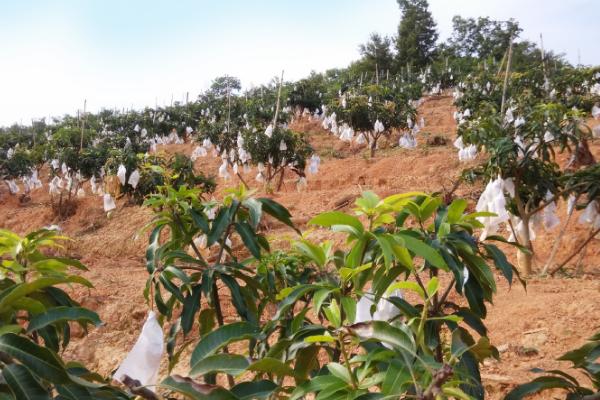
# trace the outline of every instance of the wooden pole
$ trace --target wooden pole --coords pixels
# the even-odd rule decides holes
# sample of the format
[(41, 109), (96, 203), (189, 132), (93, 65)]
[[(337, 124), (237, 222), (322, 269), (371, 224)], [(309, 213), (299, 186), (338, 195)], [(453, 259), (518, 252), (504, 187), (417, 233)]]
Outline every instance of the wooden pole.
[(87, 100), (84, 100), (83, 116), (81, 119), (81, 126), (80, 145), (80, 152), (82, 151), (83, 145), (84, 132), (85, 122), (85, 116), (86, 110)]
[(228, 108), (227, 129), (227, 132), (229, 135), (230, 131), (230, 125), (231, 107), (231, 100), (230, 91), (231, 93), (229, 82), (228, 80), (227, 85), (227, 90)]
[(513, 40), (512, 36), (511, 36), (509, 49), (508, 54), (507, 64), (504, 81), (502, 98), (501, 107), (501, 116), (504, 116), (506, 99), (506, 95), (508, 84), (511, 65), (512, 61), (513, 47)]
[(543, 37), (542, 33), (540, 33), (540, 44), (542, 64), (544, 78), (545, 82), (544, 83), (548, 82), (547, 70), (546, 65), (544, 46)]
[(280, 100), (282, 88), (284, 74), (284, 70), (282, 70), (279, 86), (277, 98), (276, 109), (273, 121), (273, 128), (275, 129), (277, 125), (277, 120), (279, 112), (280, 106)]

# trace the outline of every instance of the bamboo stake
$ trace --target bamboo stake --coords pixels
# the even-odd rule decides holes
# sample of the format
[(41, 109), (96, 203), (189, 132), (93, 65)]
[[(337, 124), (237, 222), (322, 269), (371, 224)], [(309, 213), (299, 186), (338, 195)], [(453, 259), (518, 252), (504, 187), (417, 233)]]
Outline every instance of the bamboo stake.
[(276, 109), (273, 121), (273, 126), (274, 130), (277, 125), (277, 120), (279, 112), (280, 106), (280, 100), (282, 88), (284, 74), (284, 70), (282, 70), (279, 86), (277, 98)]
[(85, 118), (86, 110), (87, 100), (84, 100), (83, 116), (81, 120), (81, 127), (80, 146), (80, 152), (82, 151), (83, 145), (84, 130), (85, 124)]
[(508, 54), (507, 64), (504, 81), (502, 98), (501, 109), (501, 114), (503, 117), (505, 109), (506, 95), (508, 84), (511, 65), (512, 60), (513, 48), (513, 40), (512, 36), (511, 36), (509, 49)]
[(544, 78), (545, 83), (548, 82), (548, 78), (546, 64), (543, 37), (542, 33), (540, 33), (540, 46), (541, 52), (542, 66)]

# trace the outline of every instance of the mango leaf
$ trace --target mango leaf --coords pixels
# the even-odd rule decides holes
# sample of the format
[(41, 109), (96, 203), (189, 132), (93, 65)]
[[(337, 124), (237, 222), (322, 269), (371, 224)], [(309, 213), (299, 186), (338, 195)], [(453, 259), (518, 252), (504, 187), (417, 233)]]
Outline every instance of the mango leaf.
[(13, 394), (15, 399), (30, 400), (51, 400), (52, 398), (48, 392), (44, 388), (34, 377), (27, 368), (18, 364), (11, 364), (6, 366), (2, 370), (2, 375)]
[(448, 271), (448, 267), (442, 256), (438, 252), (438, 251), (429, 245), (422, 241), (408, 234), (402, 232), (397, 234), (404, 242), (405, 247), (415, 254), (424, 258), (428, 262), (432, 265), (436, 267), (445, 271)]
[(230, 222), (230, 209), (223, 207), (219, 211), (212, 223), (211, 229), (207, 237), (207, 247), (212, 245), (219, 240), (227, 228)]
[(221, 353), (222, 354), (217, 354), (206, 357), (194, 364), (190, 371), (190, 376), (194, 377), (216, 372), (221, 372), (233, 375), (240, 375), (248, 366), (250, 364), (247, 358), (241, 355)]
[(190, 207), (189, 211), (195, 226), (206, 235), (209, 231), (209, 225), (208, 220), (205, 214), (203, 213), (198, 212)]
[(414, 292), (419, 295), (421, 299), (426, 299), (425, 293), (421, 287), (416, 282), (408, 281), (399, 281), (401, 282), (396, 282), (390, 285), (388, 289), (386, 290), (386, 294), (389, 294), (393, 292), (398, 289), (409, 290)]
[(196, 314), (200, 308), (201, 292), (201, 287), (198, 285), (193, 287), (192, 291), (185, 298), (183, 304), (183, 308), (181, 314), (181, 325), (184, 335), (187, 335), (192, 329)]
[(341, 301), (342, 308), (345, 314), (345, 320), (349, 322), (349, 323), (353, 323), (355, 319), (356, 315), (356, 301), (350, 297), (346, 296), (343, 296), (340, 301)]
[(365, 323), (360, 323), (348, 326), (349, 331), (363, 340), (373, 340), (386, 343), (399, 350), (407, 353), (410, 355), (416, 355), (416, 346), (413, 337), (403, 330), (388, 323), (383, 321), (372, 321)]
[(326, 212), (318, 215), (310, 220), (308, 223), (313, 225), (317, 225), (325, 227), (329, 227), (345, 225), (350, 227), (353, 229), (349, 232), (355, 236), (359, 236), (364, 232), (364, 228), (361, 222), (355, 217), (341, 212), (335, 211), (330, 212)]
[(38, 376), (53, 383), (68, 383), (69, 377), (62, 362), (57, 355), (50, 350), (40, 346), (23, 337), (10, 333), (0, 336), (0, 350), (17, 360)]
[(230, 343), (237, 341), (255, 338), (258, 332), (256, 327), (247, 322), (238, 322), (222, 326), (209, 333), (199, 341), (192, 353), (190, 364), (192, 371), (196, 365), (204, 359)]
[(297, 400), (305, 396), (309, 393), (323, 392), (327, 390), (335, 392), (347, 388), (347, 385), (345, 381), (333, 375), (328, 374), (326, 375), (316, 376), (296, 388), (292, 393), (289, 400)]
[(455, 199), (448, 207), (447, 214), (447, 218), (448, 222), (452, 224), (458, 222), (461, 218), (468, 205), (467, 201), (464, 199)]
[(257, 199), (262, 205), (262, 210), (276, 219), (295, 230), (298, 233), (300, 233), (291, 220), (291, 215), (285, 207), (278, 203), (270, 199), (266, 198), (259, 198)]
[(54, 324), (59, 322), (76, 321), (80, 323), (90, 323), (96, 326), (100, 326), (102, 323), (97, 313), (85, 308), (79, 307), (72, 307), (62, 306), (49, 309), (43, 314), (37, 315), (32, 318), (31, 319), (27, 328), (28, 333), (38, 330), (48, 325)]
[(278, 385), (273, 382), (269, 380), (261, 380), (259, 381), (243, 382), (236, 385), (230, 391), (235, 395), (241, 400), (265, 399), (272, 395), (277, 389)]
[(293, 288), (281, 302), (278, 307), (277, 313), (273, 316), (273, 320), (277, 320), (281, 318), (281, 315), (285, 313), (294, 304), (298, 301), (298, 299), (310, 291), (321, 289), (322, 287), (315, 285), (300, 285)]
[(261, 258), (260, 246), (258, 241), (257, 236), (250, 225), (246, 222), (235, 222), (235, 228), (242, 240), (245, 245), (253, 256), (258, 260)]
[(313, 335), (305, 338), (304, 337), (304, 342), (309, 343), (318, 343), (322, 342), (327, 343), (332, 343), (336, 341), (336, 339), (329, 335)]
[(244, 206), (249, 210), (249, 216), (250, 224), (254, 230), (256, 230), (261, 219), (262, 215), (262, 203), (257, 200), (253, 198), (249, 198), (244, 200), (242, 204)]
[(555, 376), (545, 376), (537, 378), (530, 382), (518, 386), (512, 390), (506, 395), (505, 400), (521, 400), (528, 396), (544, 390), (560, 388), (563, 389), (573, 389), (573, 384), (564, 378)]
[(361, 266), (359, 266), (355, 268), (350, 268), (344, 267), (340, 268), (339, 272), (341, 277), (343, 281), (348, 281), (358, 274), (362, 272), (371, 268), (372, 267), (372, 263), (368, 263)]
[(161, 250), (160, 241), (159, 243), (161, 231), (166, 225), (159, 225), (154, 228), (150, 235), (149, 240), (149, 244), (146, 250), (146, 267), (149, 274), (152, 274), (158, 268), (159, 264)]
[(286, 376), (296, 376), (294, 370), (288, 365), (277, 359), (268, 357), (264, 357), (248, 366), (247, 370), (257, 372), (267, 373), (270, 374), (274, 374), (281, 377)]
[(327, 262), (328, 258), (324, 248), (320, 246), (314, 244), (307, 240), (300, 240), (293, 243), (294, 249), (314, 262), (321, 268), (323, 268)]
[(238, 397), (220, 386), (198, 383), (189, 378), (185, 378), (178, 375), (174, 375), (166, 378), (159, 385), (160, 387), (185, 395), (187, 399), (198, 400), (238, 400)]
[(349, 372), (348, 371), (345, 367), (338, 363), (334, 362), (329, 362), (327, 365), (327, 369), (329, 370), (331, 374), (343, 380), (347, 383), (350, 384), (352, 383), (352, 379)]
[(45, 288), (63, 283), (75, 283), (88, 282), (81, 277), (71, 276), (64, 278), (47, 277), (39, 278), (33, 281), (12, 286), (0, 292), (0, 312), (4, 312), (11, 308), (14, 302), (19, 299), (30, 294)]

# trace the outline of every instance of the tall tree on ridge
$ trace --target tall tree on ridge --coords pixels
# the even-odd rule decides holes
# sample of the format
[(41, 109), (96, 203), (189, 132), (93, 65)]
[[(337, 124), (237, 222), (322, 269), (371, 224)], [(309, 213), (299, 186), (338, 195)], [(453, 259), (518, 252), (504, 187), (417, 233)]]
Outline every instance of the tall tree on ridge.
[(362, 60), (363, 68), (374, 73), (377, 67), (380, 75), (383, 75), (387, 71), (392, 69), (394, 60), (394, 56), (391, 49), (392, 43), (391, 39), (386, 36), (384, 37), (377, 33), (372, 33), (367, 43), (359, 45), (359, 50), (362, 56)]
[(427, 0), (397, 0), (399, 6), (402, 13), (402, 17), (398, 29), (398, 34), (396, 42), (398, 66), (402, 67), (408, 64), (414, 67), (423, 68), (429, 64), (432, 60), (435, 52), (438, 35), (436, 28), (436, 24), (429, 9), (429, 5)]

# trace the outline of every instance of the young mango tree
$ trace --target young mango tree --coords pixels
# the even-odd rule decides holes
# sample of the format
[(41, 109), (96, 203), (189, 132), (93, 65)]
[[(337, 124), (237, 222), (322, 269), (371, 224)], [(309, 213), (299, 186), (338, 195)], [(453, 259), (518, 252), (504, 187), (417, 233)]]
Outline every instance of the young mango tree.
[[(164, 390), (192, 398), (205, 396), (235, 399), (280, 396), (296, 399), (314, 395), (324, 399), (366, 396), (377, 398), (410, 396), (417, 399), (484, 398), (478, 364), (488, 357), (499, 354), (490, 343), (485, 326), (486, 302), (491, 301), (496, 288), (490, 264), (495, 266), (511, 283), (516, 270), (492, 241), (500, 238), (477, 241), (473, 236), (474, 230), (482, 227), (477, 214), (465, 214), (466, 200), (457, 200), (447, 207), (437, 198), (416, 192), (381, 199), (369, 191), (356, 201), (355, 215), (331, 212), (317, 216), (309, 223), (334, 230), (347, 237), (348, 249), (336, 249), (328, 242), (317, 244), (302, 236), (293, 242), (292, 252), (271, 252), (268, 240), (258, 229), (265, 213), (292, 227), (289, 211), (271, 200), (254, 198), (242, 188), (231, 192), (220, 205), (199, 200), (197, 191), (167, 189), (168, 193), (147, 202), (161, 211), (157, 214), (147, 252), (148, 282), (146, 292), (164, 318), (173, 321), (168, 336), (169, 368), (179, 363), (182, 350), (192, 345), (188, 376), (170, 375), (159, 384)], [(222, 293), (228, 292), (237, 315), (228, 319), (222, 314)], [(451, 292), (467, 299), (463, 306), (453, 303)], [(415, 296), (404, 298), (401, 291), (413, 292)]]
[(470, 178), (482, 177), (490, 181), (476, 206), (478, 210), (494, 212), (496, 216), (481, 218), (486, 227), (481, 237), (495, 234), (502, 223), (506, 223), (510, 230), (512, 239), (521, 246), (518, 251), (519, 266), (524, 274), (529, 275), (533, 272), (532, 264), (534, 251), (532, 243), (535, 228), (543, 226), (548, 230), (555, 228), (559, 222), (554, 214), (556, 200), (574, 190), (573, 186), (564, 187), (563, 178), (564, 172), (556, 162), (556, 152), (569, 151), (574, 152), (580, 142), (590, 135), (589, 129), (581, 123), (584, 114), (576, 110), (568, 109), (563, 104), (553, 103), (539, 103), (532, 106), (524, 106), (519, 109), (519, 116), (513, 121), (498, 113), (492, 104), (481, 109), (478, 118), (462, 125), (459, 130), (463, 144), (475, 145), (479, 150), (486, 150), (488, 158), (482, 165), (464, 170), (464, 176)]
[[(379, 84), (354, 87), (343, 94), (331, 104), (330, 110), (337, 116), (335, 133), (341, 133), (340, 138), (349, 141), (353, 139), (354, 133), (356, 133), (358, 143), (368, 143), (371, 158), (375, 156), (379, 139), (384, 136), (389, 138), (394, 130), (400, 130), (409, 128), (409, 121), (415, 121), (416, 110), (410, 104), (409, 99), (396, 88)], [(339, 128), (339, 122), (347, 124), (351, 131), (344, 127)]]
[(71, 273), (69, 269), (86, 270), (85, 266), (76, 260), (64, 257), (46, 255), (49, 249), (56, 251), (66, 239), (57, 232), (49, 230), (36, 231), (22, 237), (8, 230), (0, 230), (1, 287), (0, 296), (0, 373), (3, 379), (0, 383), (0, 389), (3, 398), (16, 400), (27, 399), (75, 399), (92, 398), (131, 399), (130, 395), (111, 385), (109, 381), (86, 369), (82, 364), (73, 361), (65, 362), (60, 355), (70, 342), (72, 325), (77, 323), (86, 334), (88, 326), (98, 326), (102, 323), (96, 313), (79, 305), (65, 290), (64, 285), (76, 285), (91, 288), (92, 284), (82, 277)]

